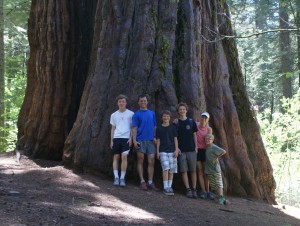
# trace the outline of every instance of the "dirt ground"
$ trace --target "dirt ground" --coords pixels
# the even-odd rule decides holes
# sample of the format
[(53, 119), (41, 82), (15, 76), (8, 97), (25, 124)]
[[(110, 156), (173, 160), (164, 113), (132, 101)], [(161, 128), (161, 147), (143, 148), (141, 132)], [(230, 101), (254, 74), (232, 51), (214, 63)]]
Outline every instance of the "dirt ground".
[(111, 180), (86, 174), (80, 175), (73, 174), (70, 170), (64, 168), (60, 162), (56, 162), (41, 160), (31, 160), (23, 155), (19, 164), (12, 153), (0, 154), (0, 226), (44, 225), (144, 225), (271, 225), (289, 226), (294, 225), (300, 225), (300, 209), (282, 205), (273, 206), (268, 204), (248, 199), (227, 197), (231, 204), (224, 206), (219, 205), (214, 201), (195, 199), (188, 199), (183, 194), (177, 193), (173, 196), (165, 196), (162, 192), (148, 191), (141, 191), (136, 184), (128, 184), (126, 188), (114, 187)]

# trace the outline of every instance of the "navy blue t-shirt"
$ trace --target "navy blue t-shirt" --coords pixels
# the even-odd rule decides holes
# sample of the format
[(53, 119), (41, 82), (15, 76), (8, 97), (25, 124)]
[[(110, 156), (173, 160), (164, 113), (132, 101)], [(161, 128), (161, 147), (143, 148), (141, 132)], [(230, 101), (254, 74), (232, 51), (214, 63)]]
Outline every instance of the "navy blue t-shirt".
[(198, 131), (195, 121), (190, 118), (185, 119), (187, 120), (182, 120), (178, 119), (177, 132), (178, 130), (178, 145), (181, 152), (191, 152), (195, 151), (194, 134), (194, 133)]
[(176, 127), (172, 124), (168, 125), (170, 126), (166, 126), (166, 127), (161, 125), (157, 127), (156, 132), (156, 138), (159, 139), (160, 139), (160, 143), (159, 152), (162, 152), (171, 153), (175, 151), (175, 145), (174, 138), (177, 137), (177, 131)]

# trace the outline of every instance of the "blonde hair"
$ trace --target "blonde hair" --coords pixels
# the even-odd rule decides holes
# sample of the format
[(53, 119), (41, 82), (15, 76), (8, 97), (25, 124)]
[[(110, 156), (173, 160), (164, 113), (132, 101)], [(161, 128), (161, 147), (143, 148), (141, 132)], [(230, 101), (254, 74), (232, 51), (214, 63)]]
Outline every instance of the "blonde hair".
[(205, 137), (205, 139), (214, 139), (214, 135), (212, 134), (207, 134)]

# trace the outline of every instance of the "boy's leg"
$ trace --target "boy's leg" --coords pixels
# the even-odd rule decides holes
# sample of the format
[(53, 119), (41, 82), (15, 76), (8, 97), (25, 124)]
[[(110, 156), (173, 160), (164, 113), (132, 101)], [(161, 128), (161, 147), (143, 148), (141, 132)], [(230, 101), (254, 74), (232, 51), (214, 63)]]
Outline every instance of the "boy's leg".
[(191, 173), (190, 171), (192, 183), (192, 188), (195, 189), (196, 189), (197, 183), (197, 175), (196, 171), (192, 171)]
[(114, 177), (114, 181), (113, 185), (115, 186), (119, 186), (120, 181), (119, 183), (119, 181), (118, 168), (120, 156), (119, 154), (114, 154), (113, 159), (113, 169)]
[(173, 179), (173, 175), (174, 175), (172, 172), (168, 172), (168, 187), (171, 188), (172, 187)]
[(188, 176), (187, 172), (181, 172), (182, 180), (186, 189), (190, 189), (188, 178)]
[(139, 177), (141, 182), (145, 182), (143, 175), (143, 169), (144, 157), (144, 153), (140, 152), (137, 152), (137, 169)]
[(150, 184), (152, 183), (153, 179), (154, 172), (155, 156), (154, 154), (149, 154), (147, 155), (148, 159), (148, 169), (147, 167), (148, 173), (148, 181), (152, 182)]
[(119, 154), (114, 154), (113, 159), (113, 166), (114, 176), (115, 178), (119, 178), (118, 172), (118, 168), (120, 156)]
[(121, 156), (122, 156), (121, 169), (121, 179), (124, 179), (125, 177), (126, 172), (127, 168), (127, 163), (128, 165), (127, 161), (127, 158), (129, 151), (130, 150), (123, 152)]
[(163, 177), (163, 183), (164, 189), (167, 189), (169, 187), (168, 184), (168, 173), (169, 175), (168, 170), (164, 170), (162, 174), (164, 175), (162, 175)]

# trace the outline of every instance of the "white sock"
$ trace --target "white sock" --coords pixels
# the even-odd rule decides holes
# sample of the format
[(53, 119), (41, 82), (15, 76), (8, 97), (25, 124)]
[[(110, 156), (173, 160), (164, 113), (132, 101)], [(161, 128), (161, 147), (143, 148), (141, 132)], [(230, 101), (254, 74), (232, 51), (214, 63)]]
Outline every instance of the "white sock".
[(169, 187), (168, 184), (168, 180), (164, 181), (163, 182), (164, 189), (167, 189)]
[(172, 185), (173, 180), (168, 180), (168, 187), (170, 187), (171, 189)]
[(120, 179), (124, 179), (125, 177), (126, 171), (121, 171), (121, 175)]
[(152, 180), (148, 180), (148, 184), (151, 185), (152, 184)]
[(114, 176), (115, 178), (119, 178), (118, 171), (119, 170), (113, 170)]

